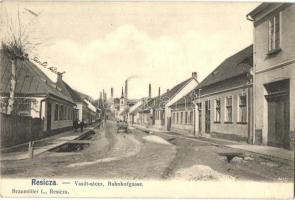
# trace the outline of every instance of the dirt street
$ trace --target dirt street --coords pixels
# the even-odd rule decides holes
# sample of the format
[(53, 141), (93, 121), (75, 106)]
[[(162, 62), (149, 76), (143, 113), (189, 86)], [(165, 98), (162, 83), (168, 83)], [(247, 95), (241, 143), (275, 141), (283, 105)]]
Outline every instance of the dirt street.
[(54, 151), (49, 151), (38, 156), (31, 160), (5, 161), (1, 162), (1, 172), (3, 177), (57, 177), (70, 178), (74, 177), (93, 178), (97, 179), (102, 178), (150, 179), (166, 179), (164, 180), (178, 179), (194, 181), (203, 180), (245, 180), (268, 181), (289, 181), (293, 180), (294, 172), (294, 165), (291, 163), (280, 163), (269, 160), (263, 159), (254, 155), (247, 154), (244, 159), (236, 157), (229, 164), (224, 156), (219, 155), (220, 152), (229, 151), (230, 149), (220, 146), (212, 145), (201, 141), (182, 138), (165, 134), (159, 134), (149, 135), (141, 131), (134, 129), (130, 129), (129, 133), (117, 133), (116, 127), (114, 123), (109, 122), (105, 129), (95, 129), (96, 134), (90, 139), (90, 145), (85, 145), (78, 148), (74, 148), (69, 151), (69, 148), (61, 148)]

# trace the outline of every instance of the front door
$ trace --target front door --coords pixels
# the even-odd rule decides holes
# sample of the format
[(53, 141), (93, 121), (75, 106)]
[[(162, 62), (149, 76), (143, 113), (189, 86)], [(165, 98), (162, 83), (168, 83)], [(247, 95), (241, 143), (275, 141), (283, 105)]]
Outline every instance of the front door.
[(289, 97), (286, 95), (282, 96), (269, 96), (267, 97), (268, 105), (268, 145), (278, 147), (289, 148)]
[(210, 133), (210, 102), (209, 100), (205, 102), (205, 131), (206, 133)]
[(269, 146), (281, 147), (284, 148), (289, 149), (289, 144), (290, 140), (289, 135), (290, 127), (290, 123), (289, 90), (289, 81), (280, 81), (278, 82), (272, 83), (266, 87), (268, 91), (268, 95), (265, 96), (267, 101), (268, 111), (268, 135), (267, 137)]
[(52, 105), (51, 107), (52, 104), (51, 103), (47, 103), (47, 131), (51, 130), (51, 109)]
[(168, 117), (167, 120), (168, 120), (167, 123), (167, 130), (170, 131), (171, 129), (171, 117)]

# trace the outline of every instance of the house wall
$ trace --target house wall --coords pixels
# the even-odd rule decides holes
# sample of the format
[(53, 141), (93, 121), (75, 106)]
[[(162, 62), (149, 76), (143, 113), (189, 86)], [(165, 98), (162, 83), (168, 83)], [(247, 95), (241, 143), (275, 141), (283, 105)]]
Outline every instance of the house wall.
[[(182, 107), (175, 108), (171, 108), (171, 118), (172, 116), (171, 125), (171, 131), (187, 135), (189, 135), (193, 136), (194, 134), (194, 118), (193, 107), (187, 108), (186, 109), (183, 105)], [(187, 112), (187, 117), (188, 115), (187, 122), (185, 122), (185, 115), (186, 111)], [(183, 113), (183, 119), (182, 121), (180, 120), (181, 112)], [(177, 114), (178, 112), (179, 119), (177, 122)], [(192, 116), (190, 116), (190, 113), (192, 113)]]
[(77, 104), (78, 114), (78, 120), (81, 121), (82, 121), (83, 111), (83, 104), (81, 103), (75, 103)]
[[(262, 144), (267, 145), (268, 129), (268, 115), (267, 102), (264, 96), (268, 93), (263, 85), (280, 80), (289, 79), (290, 81), (290, 94), (289, 92), (290, 100), (290, 149), (294, 148), (295, 101), (295, 51), (294, 38), (295, 16), (295, 5), (293, 4), (281, 11), (280, 27), (281, 37), (280, 45), (281, 51), (273, 55), (268, 55), (268, 36), (269, 32), (268, 27), (268, 18), (279, 11), (276, 11), (267, 16), (262, 20), (256, 23), (255, 22), (254, 39), (255, 43), (254, 44), (256, 54), (254, 58), (255, 62), (255, 127), (256, 143), (262, 142)], [(260, 139), (257, 139), (262, 137), (262, 141), (257, 141)]]
[[(211, 95), (202, 95), (198, 102), (201, 102), (202, 106), (201, 113), (201, 132), (199, 132), (199, 113), (198, 108), (199, 107), (195, 106), (196, 113), (195, 114), (196, 120), (196, 124), (195, 129), (197, 134), (201, 135), (205, 134), (205, 101), (210, 101), (210, 134), (211, 136), (234, 140), (243, 141), (247, 141), (249, 134), (249, 105), (252, 105), (249, 102), (249, 87), (245, 86), (238, 89), (236, 89)], [(239, 103), (238, 105), (240, 95), (246, 95), (247, 103), (247, 123), (240, 123), (239, 120)], [(232, 97), (232, 122), (227, 122), (226, 117), (226, 97), (230, 96)], [(216, 109), (215, 100), (220, 99), (220, 122), (215, 122), (215, 117)]]
[(172, 117), (171, 116), (171, 110), (170, 106), (172, 105), (183, 97), (185, 96), (194, 89), (195, 89), (198, 84), (198, 82), (194, 79), (193, 79), (183, 88), (172, 98), (170, 100), (165, 106), (165, 127), (167, 127), (168, 122), (168, 118)]
[[(70, 128), (73, 126), (73, 111), (74, 109), (72, 104), (63, 101), (50, 99), (46, 101), (45, 107), (45, 111), (44, 126), (43, 130), (46, 131), (54, 132), (58, 130), (62, 130), (66, 128)], [(68, 112), (72, 112), (72, 115), (71, 113), (68, 118), (68, 115), (66, 115), (61, 119), (59, 114), (57, 119), (56, 120), (55, 115), (56, 105), (61, 106), (65, 106), (68, 108)], [(50, 130), (47, 130), (47, 112), (50, 112), (48, 109), (48, 103), (51, 103), (51, 127)], [(60, 107), (59, 108), (60, 110)]]
[(166, 110), (162, 109), (155, 109), (155, 122), (153, 126), (154, 128), (159, 129), (165, 129), (166, 125), (165, 127), (165, 122)]

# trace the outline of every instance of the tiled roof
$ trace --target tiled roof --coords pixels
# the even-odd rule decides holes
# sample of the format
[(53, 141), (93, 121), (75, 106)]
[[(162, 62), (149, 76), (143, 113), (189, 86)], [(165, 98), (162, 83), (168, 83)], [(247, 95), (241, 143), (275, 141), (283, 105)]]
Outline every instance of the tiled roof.
[(82, 98), (80, 96), (77, 91), (76, 91), (69, 86), (66, 82), (62, 80), (63, 81), (58, 81), (56, 84), (62, 89), (61, 92), (65, 95), (73, 100), (73, 101), (78, 102), (83, 102)]
[(202, 95), (204, 91), (205, 92), (203, 89), (209, 86), (219, 84), (214, 88), (224, 87), (224, 82), (228, 80), (231, 81), (228, 83), (233, 84), (239, 82), (238, 78), (237, 80), (233, 78), (249, 73), (253, 65), (253, 45), (251, 45), (246, 48), (240, 51), (224, 60), (221, 64), (200, 83), (196, 88), (183, 98), (173, 104), (172, 107), (176, 106), (177, 105), (184, 105), (186, 100), (186, 104), (188, 105), (192, 103), (193, 96), (197, 96), (193, 94), (198, 94), (198, 89), (202, 89)]
[(155, 97), (151, 99), (141, 107), (145, 110), (153, 108), (160, 109), (164, 109), (165, 106), (168, 101), (173, 97), (187, 84), (194, 78), (192, 77), (191, 77), (186, 80), (178, 84), (168, 91), (161, 95), (157, 97)]
[(226, 59), (211, 73), (197, 86), (197, 89), (202, 88), (206, 86), (211, 85), (215, 83), (220, 82), (227, 79), (249, 72), (253, 65), (253, 45), (250, 45), (250, 46), (229, 57)]
[[(37, 96), (51, 94), (68, 101), (73, 102), (71, 98), (68, 97), (61, 92), (61, 88), (57, 87), (55, 83), (48, 78), (37, 66), (27, 59), (22, 60), (18, 60), (16, 66), (16, 79), (17, 81), (15, 91), (15, 96)], [(1, 95), (8, 95), (10, 90), (11, 65), (11, 61), (5, 55), (1, 49), (0, 52), (0, 74), (1, 78), (0, 91)]]

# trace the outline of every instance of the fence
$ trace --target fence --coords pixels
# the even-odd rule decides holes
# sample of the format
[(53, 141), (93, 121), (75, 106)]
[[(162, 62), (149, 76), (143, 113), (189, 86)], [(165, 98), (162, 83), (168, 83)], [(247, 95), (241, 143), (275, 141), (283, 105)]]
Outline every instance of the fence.
[(38, 139), (39, 138), (41, 133), (42, 133), (42, 120), (39, 118), (35, 118), (24, 116), (9, 115), (1, 113), (0, 112), (0, 116), (1, 140), (1, 147), (6, 147), (15, 145)]

